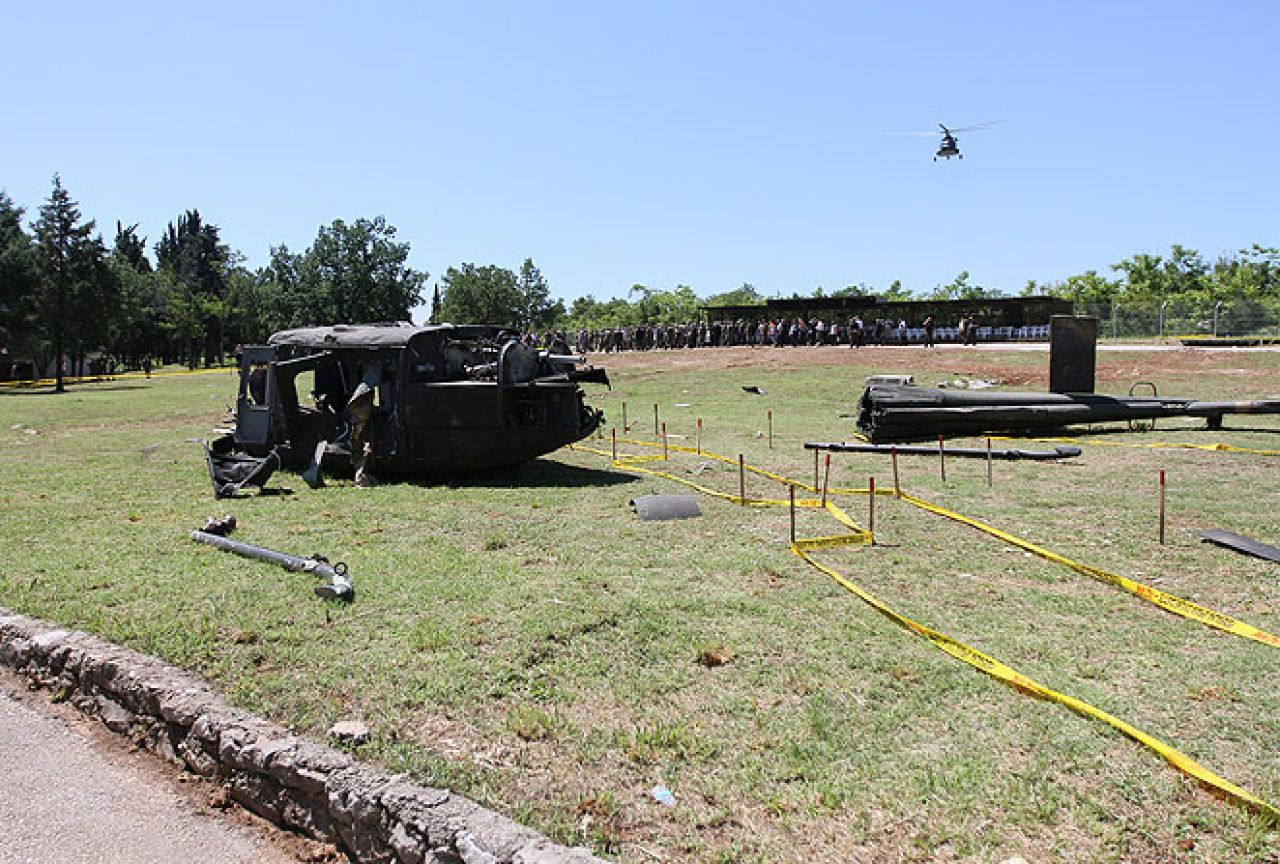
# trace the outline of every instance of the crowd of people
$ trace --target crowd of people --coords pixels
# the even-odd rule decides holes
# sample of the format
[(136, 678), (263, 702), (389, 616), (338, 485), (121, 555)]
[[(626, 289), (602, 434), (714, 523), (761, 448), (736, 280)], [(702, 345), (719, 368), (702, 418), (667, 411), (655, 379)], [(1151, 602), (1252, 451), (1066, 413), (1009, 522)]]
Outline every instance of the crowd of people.
[(962, 318), (958, 328), (935, 328), (931, 315), (917, 327), (908, 326), (907, 321), (882, 318), (864, 322), (861, 317), (853, 316), (845, 321), (815, 317), (756, 321), (742, 319), (692, 323), (591, 329), (581, 328), (571, 337), (565, 334), (546, 334), (543, 341), (549, 345), (557, 337), (578, 353), (608, 353), (622, 351), (666, 350), (711, 347), (752, 346), (766, 347), (841, 345), (855, 348), (865, 345), (884, 345), (933, 344), (935, 334), (947, 341), (961, 341), (967, 344), (976, 344), (979, 329), (971, 317)]

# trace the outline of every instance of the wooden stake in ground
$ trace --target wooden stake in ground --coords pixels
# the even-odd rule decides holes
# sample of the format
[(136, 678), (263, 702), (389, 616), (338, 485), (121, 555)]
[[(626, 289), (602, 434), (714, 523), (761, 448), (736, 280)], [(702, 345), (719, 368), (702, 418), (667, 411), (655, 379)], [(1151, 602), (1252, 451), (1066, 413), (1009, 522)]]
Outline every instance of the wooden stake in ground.
[(869, 477), (869, 505), (868, 530), (872, 535), (872, 541), (874, 544), (875, 516), (875, 481), (874, 477)]
[(740, 453), (738, 457), (740, 488), (740, 504), (745, 505), (746, 501), (745, 492), (745, 467), (744, 456)]
[(987, 481), (989, 489), (993, 484), (992, 449), (991, 439), (988, 436), (986, 440), (987, 450)]
[(899, 479), (897, 452), (896, 446), (891, 448), (891, 453), (894, 482), (895, 496), (901, 498), (901, 493)]
[(667, 461), (669, 457), (668, 450), (668, 441), (665, 420), (661, 425), (661, 436), (663, 452), (663, 460)]
[(819, 449), (814, 449), (814, 478), (813, 489), (816, 494), (819, 490)]
[(795, 496), (795, 484), (789, 484), (790, 498), (790, 535), (791, 543), (794, 545), (796, 541), (796, 519)]
[(658, 403), (654, 403), (653, 407), (654, 415), (654, 434), (655, 436), (659, 435), (659, 407)]
[(825, 461), (825, 467), (823, 476), (821, 501), (824, 508), (826, 507), (827, 500), (829, 479), (831, 459), (830, 453), (828, 451)]
[(625, 400), (621, 403), (622, 425), (623, 431), (625, 435), (629, 431), (629, 427), (627, 421), (627, 404)]
[(612, 459), (615, 463), (617, 460), (617, 431), (615, 427), (611, 429), (611, 439)]
[(702, 418), (697, 418), (697, 435), (696, 450), (698, 455), (701, 455), (702, 422)]
[(939, 461), (941, 478), (942, 482), (946, 482), (945, 457), (944, 437), (940, 435), (938, 439), (939, 447)]
[(1165, 495), (1166, 481), (1164, 469), (1160, 469), (1159, 474), (1159, 543), (1163, 546), (1165, 543), (1166, 507)]
[(773, 450), (773, 414), (772, 409), (768, 409), (767, 413), (768, 421), (768, 449)]

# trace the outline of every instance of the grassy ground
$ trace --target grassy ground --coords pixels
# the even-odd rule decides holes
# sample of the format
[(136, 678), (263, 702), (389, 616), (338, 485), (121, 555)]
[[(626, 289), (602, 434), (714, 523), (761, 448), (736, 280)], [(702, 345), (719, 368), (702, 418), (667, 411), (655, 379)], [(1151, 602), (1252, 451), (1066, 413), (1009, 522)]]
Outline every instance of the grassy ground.
[[(997, 684), (900, 629), (787, 552), (788, 512), (703, 499), (700, 520), (640, 523), (627, 504), (638, 495), (683, 491), (670, 481), (626, 474), (588, 450), (562, 451), (508, 475), (360, 490), (338, 480), (318, 492), (283, 474), (294, 493), (214, 502), (198, 442), (221, 419), (235, 382), (221, 372), (77, 386), (65, 395), (0, 389), (0, 604), (98, 634), (203, 672), (236, 703), (319, 738), (336, 719), (363, 718), (375, 732), (360, 754), (430, 783), (446, 784), (568, 842), (582, 842), (619, 861), (1003, 860), (1128, 861), (1276, 861), (1277, 826), (1209, 795), (1149, 751), (1097, 723)], [(1145, 729), (1271, 802), (1280, 802), (1280, 698), (1276, 650), (1211, 631), (969, 529), (879, 497), (876, 547), (826, 551), (821, 558), (901, 612)], [(1280, 541), (1277, 456), (1136, 447), (1158, 441), (1280, 450), (1277, 417), (1234, 417), (1220, 433), (1173, 421), (1152, 432), (1087, 435), (1084, 457), (1064, 464), (997, 463), (991, 488), (983, 461), (949, 460), (944, 482), (934, 459), (901, 458), (904, 489), (1063, 553), (1280, 632), (1278, 566), (1199, 543), (1198, 531), (1213, 526)], [(810, 483), (814, 461), (802, 442), (848, 439), (862, 376), (878, 372), (912, 372), (922, 384), (973, 376), (1043, 389), (1046, 356), (1024, 352), (827, 348), (606, 356), (615, 389), (591, 394), (616, 426), (626, 401), (631, 438), (653, 441), (653, 405), (674, 441), (693, 446), (700, 417), (704, 448)], [(1152, 381), (1163, 394), (1219, 399), (1276, 396), (1280, 352), (1123, 352), (1099, 354), (1100, 390), (1122, 394), (1133, 380)], [(186, 539), (210, 515), (230, 509), (245, 541), (348, 562), (358, 599), (346, 607), (313, 599), (307, 577), (225, 555)], [(892, 485), (883, 457), (849, 454), (832, 458), (833, 486)], [(737, 466), (675, 454), (666, 469), (736, 495)], [(1157, 543), (1156, 475), (1168, 472), (1168, 542)], [(838, 525), (818, 511), (800, 511), (801, 535), (838, 533)], [(785, 488), (751, 476), (748, 496), (785, 498)], [(865, 524), (867, 496), (845, 495), (839, 503)], [(676, 807), (655, 804), (649, 792), (658, 783), (673, 789)]]

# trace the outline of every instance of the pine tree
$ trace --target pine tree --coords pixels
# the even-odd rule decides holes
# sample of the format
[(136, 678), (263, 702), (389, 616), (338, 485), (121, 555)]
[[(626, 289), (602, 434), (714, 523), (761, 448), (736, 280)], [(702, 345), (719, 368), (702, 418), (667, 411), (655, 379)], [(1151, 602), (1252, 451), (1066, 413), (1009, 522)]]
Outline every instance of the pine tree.
[[(30, 304), (36, 289), (34, 246), (31, 238), (23, 229), (21, 222), (24, 210), (16, 206), (4, 192), (0, 191), (0, 351), (12, 352), (2, 359), (7, 361), (15, 358), (19, 349), (29, 350), (33, 348)], [(0, 366), (0, 377), (8, 376), (9, 368)]]
[[(50, 198), (40, 209), (39, 219), (35, 222), (37, 288), (35, 299), (39, 323), (52, 344), (55, 361), (55, 392), (64, 393), (63, 365), (67, 350), (80, 334), (80, 326), (86, 319), (76, 301), (90, 293), (95, 280), (101, 277), (103, 249), (101, 239), (93, 236), (96, 223), (92, 220), (82, 224), (79, 208), (55, 174)], [(86, 315), (102, 315), (103, 309), (85, 310)]]

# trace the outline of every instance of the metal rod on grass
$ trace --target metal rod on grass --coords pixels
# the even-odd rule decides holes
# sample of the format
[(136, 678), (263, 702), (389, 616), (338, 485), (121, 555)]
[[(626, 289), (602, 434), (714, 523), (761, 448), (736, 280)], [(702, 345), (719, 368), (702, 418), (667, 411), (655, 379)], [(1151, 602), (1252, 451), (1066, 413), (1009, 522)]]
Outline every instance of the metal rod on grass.
[(746, 501), (745, 490), (745, 467), (744, 456), (740, 453), (738, 457), (740, 488), (740, 504), (745, 505)]

